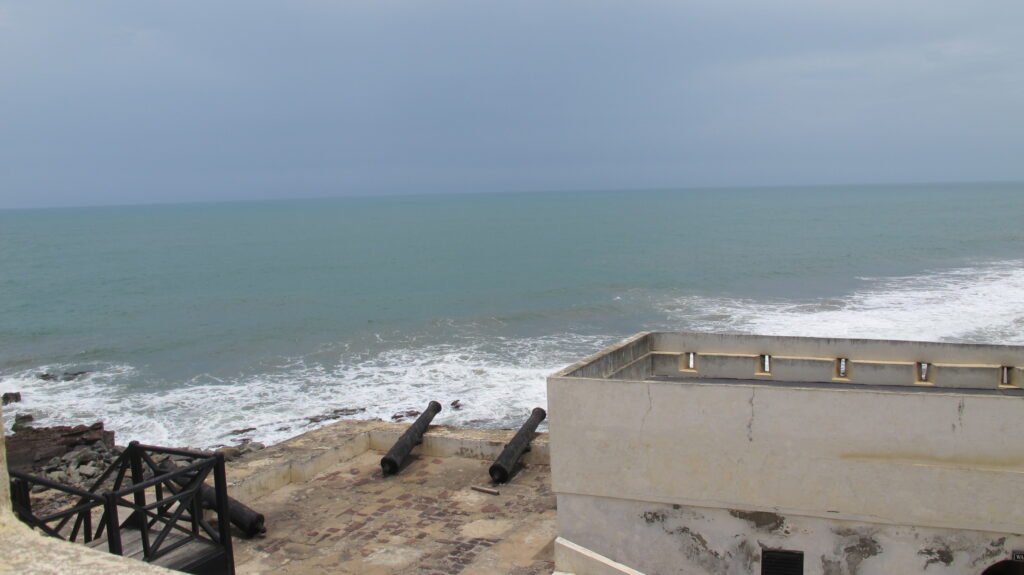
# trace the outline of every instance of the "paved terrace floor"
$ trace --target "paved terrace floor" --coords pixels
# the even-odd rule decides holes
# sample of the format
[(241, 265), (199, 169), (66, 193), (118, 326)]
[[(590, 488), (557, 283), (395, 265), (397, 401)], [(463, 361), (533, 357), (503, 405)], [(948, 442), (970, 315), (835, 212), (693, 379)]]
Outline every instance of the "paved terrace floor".
[[(258, 453), (255, 458), (229, 464), (233, 495), (265, 515), (269, 533), (253, 540), (235, 539), (236, 566), (238, 574), (386, 573), (551, 574), (555, 533), (555, 499), (551, 492), (546, 435), (539, 434), (522, 470), (507, 484), (492, 487), (486, 470), (514, 432), (433, 427), (408, 464), (398, 475), (383, 477), (378, 461), (406, 426), (380, 422), (340, 422)], [(498, 496), (477, 492), (472, 485), (497, 489)]]

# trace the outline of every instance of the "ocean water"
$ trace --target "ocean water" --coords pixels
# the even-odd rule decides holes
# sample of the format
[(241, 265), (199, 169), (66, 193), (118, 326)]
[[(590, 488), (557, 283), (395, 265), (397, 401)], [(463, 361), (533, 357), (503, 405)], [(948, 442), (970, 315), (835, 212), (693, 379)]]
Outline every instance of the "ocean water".
[[(363, 409), (356, 418), (385, 418), (436, 399), (446, 407), (434, 422), (485, 427), (516, 426), (534, 406), (545, 406), (545, 376), (626, 336), (642, 330), (682, 330), (1024, 344), (1024, 184), (953, 184), (941, 185), (406, 196), (297, 201), (0, 211), (0, 391), (21, 391), (24, 401), (3, 408), (8, 428), (15, 413), (30, 412), (40, 425), (106, 422), (122, 443), (134, 439), (155, 444), (208, 447), (248, 438), (273, 443), (326, 423), (310, 419), (339, 408)], [(43, 381), (39, 373), (90, 372), (74, 381)], [(463, 409), (446, 408), (457, 398)], [(231, 430), (256, 428), (238, 436)]]

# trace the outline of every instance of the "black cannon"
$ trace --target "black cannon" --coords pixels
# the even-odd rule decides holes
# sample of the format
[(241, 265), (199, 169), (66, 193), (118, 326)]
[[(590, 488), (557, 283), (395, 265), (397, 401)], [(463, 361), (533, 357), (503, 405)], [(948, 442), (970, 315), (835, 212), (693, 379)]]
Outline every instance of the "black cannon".
[(431, 421), (442, 408), (439, 402), (430, 401), (427, 408), (417, 419), (402, 435), (388, 452), (381, 460), (381, 465), (384, 476), (398, 472), (411, 450), (422, 442), (422, 437)]
[[(230, 521), (248, 537), (252, 537), (266, 533), (265, 516), (259, 513), (240, 502), (228, 496), (227, 500), (228, 516)], [(214, 509), (217, 502), (215, 488), (203, 483), (200, 487), (200, 496), (203, 509)], [(166, 460), (157, 467), (163, 470), (172, 471), (177, 469), (177, 465), (172, 460)], [(182, 479), (173, 479), (174, 483), (183, 488), (192, 477), (186, 473)]]
[[(252, 537), (266, 533), (265, 519), (264, 515), (259, 513), (231, 497), (227, 497), (229, 520), (248, 537)], [(212, 509), (216, 501), (216, 494), (214, 488), (205, 484), (200, 487), (203, 508)]]
[(494, 483), (503, 483), (508, 481), (512, 474), (516, 464), (522, 455), (529, 450), (529, 445), (533, 438), (533, 434), (538, 426), (546, 417), (546, 411), (539, 407), (533, 409), (530, 417), (522, 426), (510, 442), (506, 446), (495, 462), (489, 469), (489, 474)]

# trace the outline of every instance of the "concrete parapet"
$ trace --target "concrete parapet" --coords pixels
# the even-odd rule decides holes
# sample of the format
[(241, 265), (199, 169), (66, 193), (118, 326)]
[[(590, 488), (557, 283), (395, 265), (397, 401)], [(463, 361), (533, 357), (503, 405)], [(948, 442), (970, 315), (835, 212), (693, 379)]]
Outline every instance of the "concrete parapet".
[(645, 332), (624, 341), (561, 371), (554, 377), (636, 380), (658, 377), (686, 380), (719, 379), (778, 381), (789, 383), (829, 383), (861, 385), (908, 386), (927, 386), (945, 388), (1018, 390), (1024, 382), (1021, 352), (1018, 346), (1002, 346), (878, 340), (851, 340), (791, 337), (776, 337), (735, 334), (679, 333), (653, 333)]

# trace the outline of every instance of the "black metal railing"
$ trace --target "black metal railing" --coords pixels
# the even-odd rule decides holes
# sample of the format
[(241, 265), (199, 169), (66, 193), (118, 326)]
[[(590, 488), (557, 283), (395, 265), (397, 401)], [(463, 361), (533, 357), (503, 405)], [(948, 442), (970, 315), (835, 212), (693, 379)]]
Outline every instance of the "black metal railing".
[[(13, 511), (24, 522), (48, 535), (69, 541), (96, 545), (105, 536), (108, 549), (112, 554), (137, 556), (144, 561), (158, 564), (173, 551), (195, 542), (193, 557), (176, 558), (177, 564), (164, 566), (179, 568), (183, 565), (233, 575), (234, 566), (224, 461), (223, 454), (210, 454), (144, 445), (133, 441), (87, 491), (64, 485), (48, 479), (10, 470)], [(34, 514), (31, 498), (32, 488), (35, 484), (76, 496), (78, 501), (68, 508), (41, 516)], [(204, 518), (202, 488), (212, 473), (215, 498), (205, 506), (217, 514), (216, 527)], [(155, 459), (163, 456), (187, 457), (188, 465), (173, 468), (157, 464)], [(141, 545), (141, 552), (126, 553), (123, 536), (130, 530), (138, 530), (138, 542), (133, 538), (133, 545)], [(122, 509), (127, 512), (126, 519), (120, 520)]]

